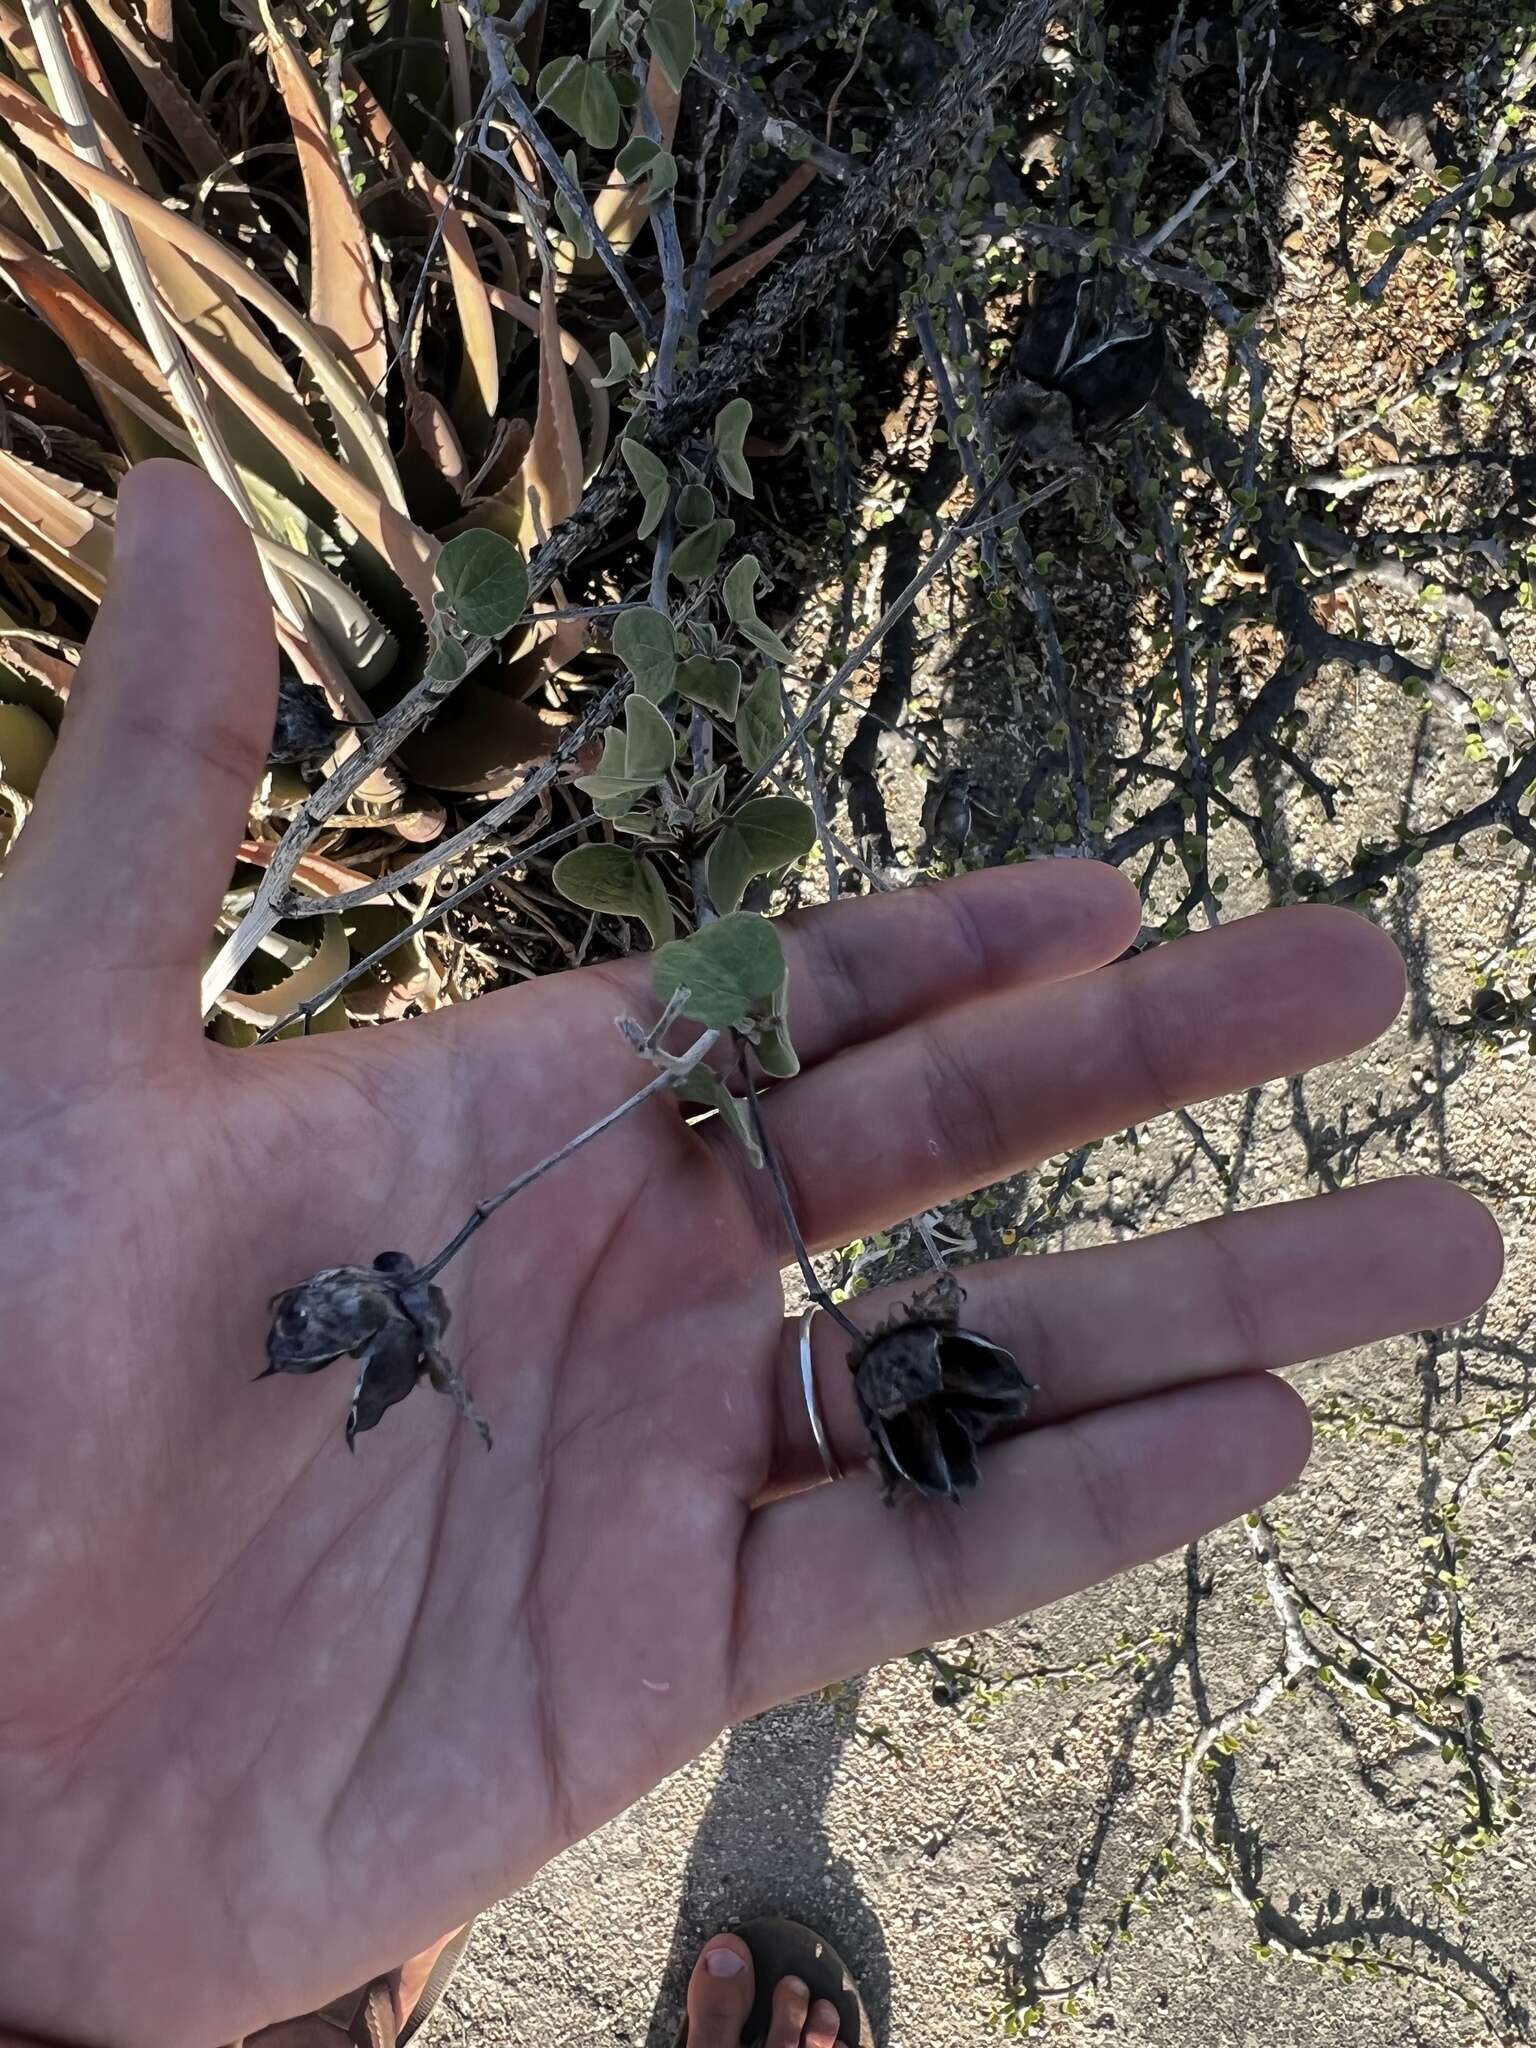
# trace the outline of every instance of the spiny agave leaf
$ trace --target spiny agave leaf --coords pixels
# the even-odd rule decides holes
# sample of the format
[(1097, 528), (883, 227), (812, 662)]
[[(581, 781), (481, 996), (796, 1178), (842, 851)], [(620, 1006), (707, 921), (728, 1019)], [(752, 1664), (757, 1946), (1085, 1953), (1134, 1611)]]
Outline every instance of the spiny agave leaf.
[(557, 729), (545, 723), (530, 706), (507, 697), (499, 688), (480, 682), (479, 672), (457, 685), (444, 709), (402, 745), (399, 757), (417, 784), (459, 795), (499, 797), (506, 794), (526, 775), (528, 762), (547, 758), (560, 736)]
[(728, 484), (739, 495), (749, 498), (754, 497), (754, 486), (744, 453), (744, 439), (753, 411), (750, 401), (738, 396), (722, 407), (715, 421), (713, 435), (719, 467)]
[(442, 545), (435, 570), (439, 590), (449, 612), (466, 633), (497, 639), (509, 632), (525, 612), (529, 593), (528, 566), (517, 549), (502, 536), (484, 530), (463, 533)]
[(735, 531), (734, 521), (727, 519), (717, 519), (687, 535), (674, 549), (669, 566), (671, 575), (684, 582), (696, 582), (708, 577), (716, 567), (723, 547)]
[(373, 251), (356, 195), (331, 138), (329, 114), (320, 99), (313, 72), (301, 56), (267, 0), (259, 0), (269, 56), (296, 144), (308, 218), (309, 314), (317, 329), (352, 367), (364, 392), (380, 390), (388, 372), (389, 350)]
[(713, 274), (705, 295), (705, 311), (712, 314), (768, 267), (803, 231), (804, 222), (797, 223), (730, 266)]
[(655, 532), (665, 511), (670, 483), (669, 473), (663, 461), (640, 442), (625, 437), (620, 443), (620, 453), (644, 499), (643, 515), (637, 531), (638, 539), (647, 539)]
[[(431, 1010), (437, 1006), (439, 983), (437, 971), (419, 933), (397, 943), (377, 964), (349, 984), (341, 998), (350, 1020), (370, 1022), (398, 1018), (413, 1006)], [(406, 912), (390, 904), (360, 905), (342, 918), (354, 967), (406, 929), (410, 921)]]
[[(25, 139), (28, 147), (71, 186), (118, 209), (140, 233), (153, 270), (158, 246), (168, 244), (261, 313), (303, 357), (330, 406), (338, 437), (349, 462), (369, 472), (385, 501), (403, 514), (404, 498), (386, 436), (353, 377), (316, 332), (251, 265), (184, 215), (163, 207), (123, 179), (72, 153), (63, 125), (12, 82), (0, 76), (0, 113)], [(236, 373), (226, 370), (226, 382), (248, 390)]]
[(239, 398), (254, 423), (264, 427), (293, 466), (390, 564), (426, 619), (432, 614), (432, 562), (437, 551), (436, 543), (402, 513), (370, 489), (366, 480), (316, 446), (293, 434), (284, 418), (234, 383), (225, 368), (189, 329), (172, 321), (184, 345), (217, 384)]
[[(222, 172), (228, 157), (209, 121), (170, 65), (165, 64), (151, 42), (140, 37), (126, 17), (126, 11), (109, 0), (84, 0), (87, 7), (119, 47), (129, 68), (199, 180)], [(152, 37), (162, 36), (153, 19), (157, 10), (165, 13), (168, 30), (168, 0), (151, 0), (143, 15)]]
[(611, 79), (602, 65), (569, 57), (552, 60), (539, 74), (537, 90), (539, 104), (549, 106), (594, 148), (609, 150), (616, 144), (620, 125), (620, 105)]
[(739, 665), (732, 660), (695, 656), (680, 665), (675, 672), (674, 685), (682, 696), (727, 720), (735, 718), (739, 698), (741, 674)]
[(786, 732), (779, 673), (771, 668), (764, 668), (740, 706), (735, 723), (736, 738), (743, 763), (753, 774), (776, 754), (783, 741)]
[(611, 638), (614, 652), (634, 678), (636, 689), (653, 703), (660, 704), (673, 690), (678, 661), (677, 635), (668, 617), (649, 606), (632, 606), (621, 612), (614, 622)]
[(811, 185), (818, 174), (815, 166), (807, 162), (798, 165), (763, 203), (747, 216), (713, 252), (711, 263), (712, 269), (745, 246), (760, 232), (783, 214), (799, 195)]
[(552, 277), (546, 277), (539, 307), (539, 395), (532, 442), (524, 470), (525, 494), (523, 540), (526, 549), (539, 545), (573, 512), (580, 499), (584, 475), (582, 450), (563, 355)]
[(0, 532), (43, 566), (63, 584), (98, 604), (105, 592), (112, 557), (114, 504), (105, 496), (28, 463), (6, 450), (0, 450)]
[(781, 1000), (788, 969), (778, 932), (769, 920), (753, 914), (738, 912), (722, 917), (688, 937), (660, 947), (653, 965), (652, 980), (656, 995), (666, 1004), (684, 986), (689, 990), (683, 1013), (711, 1028), (723, 1029), (747, 1023), (762, 1003)]
[(676, 761), (676, 736), (671, 722), (651, 703), (643, 697), (632, 695), (625, 704), (626, 739), (624, 765), (626, 776), (648, 785), (659, 783), (669, 774)]
[(655, 944), (665, 946), (675, 930), (675, 920), (660, 876), (651, 859), (629, 848), (605, 845), (592, 845), (575, 849), (557, 862), (551, 874), (555, 888), (577, 906), (605, 914), (634, 916), (643, 921)]
[(695, 58), (697, 45), (697, 30), (693, 0), (654, 0), (643, 31), (648, 49), (662, 67), (674, 89), (680, 92), (685, 77)]
[(295, 1008), (319, 995), (330, 983), (346, 972), (350, 958), (345, 933), (339, 917), (327, 917), (307, 921), (307, 937), (299, 942), (275, 933), (268, 943), (289, 968), (272, 988), (256, 992), (225, 991), (218, 1001), (218, 1009), (244, 1023), (264, 1029), (288, 1015)]
[(455, 394), (455, 417), (478, 451), (488, 444), (499, 393), (498, 350), (490, 303), (466, 226), (446, 187), (412, 155), (361, 76), (348, 64), (342, 69), (348, 90), (355, 94), (352, 113), (380, 156), (426, 202), (441, 238), (464, 347), (464, 365)]

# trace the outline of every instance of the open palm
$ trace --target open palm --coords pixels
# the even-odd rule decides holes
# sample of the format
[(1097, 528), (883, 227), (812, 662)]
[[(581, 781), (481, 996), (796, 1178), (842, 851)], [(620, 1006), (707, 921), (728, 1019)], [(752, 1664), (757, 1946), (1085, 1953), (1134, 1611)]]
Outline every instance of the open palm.
[[(364, 1981), (522, 1880), (745, 1714), (914, 1645), (998, 1620), (1181, 1543), (1291, 1481), (1309, 1447), (1304, 1405), (1268, 1368), (1470, 1311), (1497, 1278), (1498, 1236), (1480, 1207), (1442, 1184), (1401, 1182), (1121, 1246), (971, 1273), (966, 1320), (1014, 1349), (1041, 1389), (1027, 1431), (985, 1453), (983, 1486), (964, 1509), (879, 1503), (829, 1319), (816, 1341), (824, 1408), (852, 1480), (820, 1486), (777, 1276), (786, 1255), (769, 1185), (720, 1134), (661, 1097), (506, 1208), (446, 1273), (452, 1351), (497, 1435), (489, 1456), (443, 1400), (422, 1391), (346, 1452), (349, 1367), (258, 1385), (270, 1295), (324, 1265), (434, 1249), (479, 1198), (619, 1101), (645, 1077), (611, 1020), (654, 1013), (643, 972), (591, 968), (400, 1027), (234, 1054), (203, 1041), (194, 1008), (199, 959), (271, 720), (275, 674), (265, 599), (243, 531), (191, 471), (153, 464), (125, 487), (120, 572), (0, 909), (0, 1462), (0, 2024), (72, 2041), (203, 2048)], [(1136, 931), (1134, 894), (1113, 872), (1064, 861), (812, 913), (790, 926), (792, 1027), (806, 1070), (764, 1104), (809, 1239), (830, 1244), (1156, 1112), (1330, 1059), (1380, 1031), (1400, 1000), (1397, 956), (1373, 928), (1343, 913), (1282, 912), (1109, 967)]]

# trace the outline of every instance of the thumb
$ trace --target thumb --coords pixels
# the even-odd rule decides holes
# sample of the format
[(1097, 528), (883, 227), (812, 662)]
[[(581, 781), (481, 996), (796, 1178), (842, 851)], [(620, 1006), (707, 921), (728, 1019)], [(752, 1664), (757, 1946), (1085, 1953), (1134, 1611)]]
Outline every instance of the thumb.
[(133, 468), (121, 486), (112, 573), (69, 702), (63, 728), (31, 818), (7, 867), (4, 950), (26, 960), (26, 981), (55, 999), (109, 975), (140, 1018), (198, 1014), (186, 984), (200, 967), (273, 728), (277, 668), (270, 606), (252, 539), (234, 508), (200, 471), (182, 462), (155, 459)]

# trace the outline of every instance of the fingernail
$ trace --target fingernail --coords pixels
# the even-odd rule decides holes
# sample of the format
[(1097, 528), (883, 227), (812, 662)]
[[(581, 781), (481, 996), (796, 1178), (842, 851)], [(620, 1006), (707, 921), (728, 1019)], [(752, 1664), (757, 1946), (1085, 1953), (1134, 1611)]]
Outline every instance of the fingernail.
[(737, 1952), (722, 1945), (708, 1950), (704, 1959), (707, 1972), (714, 1977), (727, 1978), (740, 1974), (746, 1967), (744, 1960)]

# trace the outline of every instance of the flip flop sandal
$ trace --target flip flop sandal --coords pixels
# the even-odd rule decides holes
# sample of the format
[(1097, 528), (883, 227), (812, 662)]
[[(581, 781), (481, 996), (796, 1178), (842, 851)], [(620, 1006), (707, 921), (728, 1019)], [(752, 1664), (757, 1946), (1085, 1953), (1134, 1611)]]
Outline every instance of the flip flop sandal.
[[(835, 2005), (839, 2014), (839, 2039), (850, 2048), (876, 2048), (876, 2038), (857, 1985), (842, 1958), (821, 1935), (799, 1923), (776, 1917), (761, 1917), (728, 1930), (747, 1945), (754, 1965), (754, 2001), (741, 2038), (742, 2048), (761, 2048), (769, 2026), (774, 1988), (785, 1975), (797, 1976), (808, 1985), (812, 2003), (821, 1998)], [(689, 2022), (685, 2015), (675, 2048), (688, 2048)]]
[(473, 1920), (451, 1935), (437, 1954), (412, 2009), (397, 2029), (395, 2013), (395, 1990), (401, 1972), (393, 1972), (332, 2001), (315, 2012), (270, 2027), (248, 2036), (236, 2048), (404, 2048), (420, 2031), (444, 1995), (473, 1933)]

